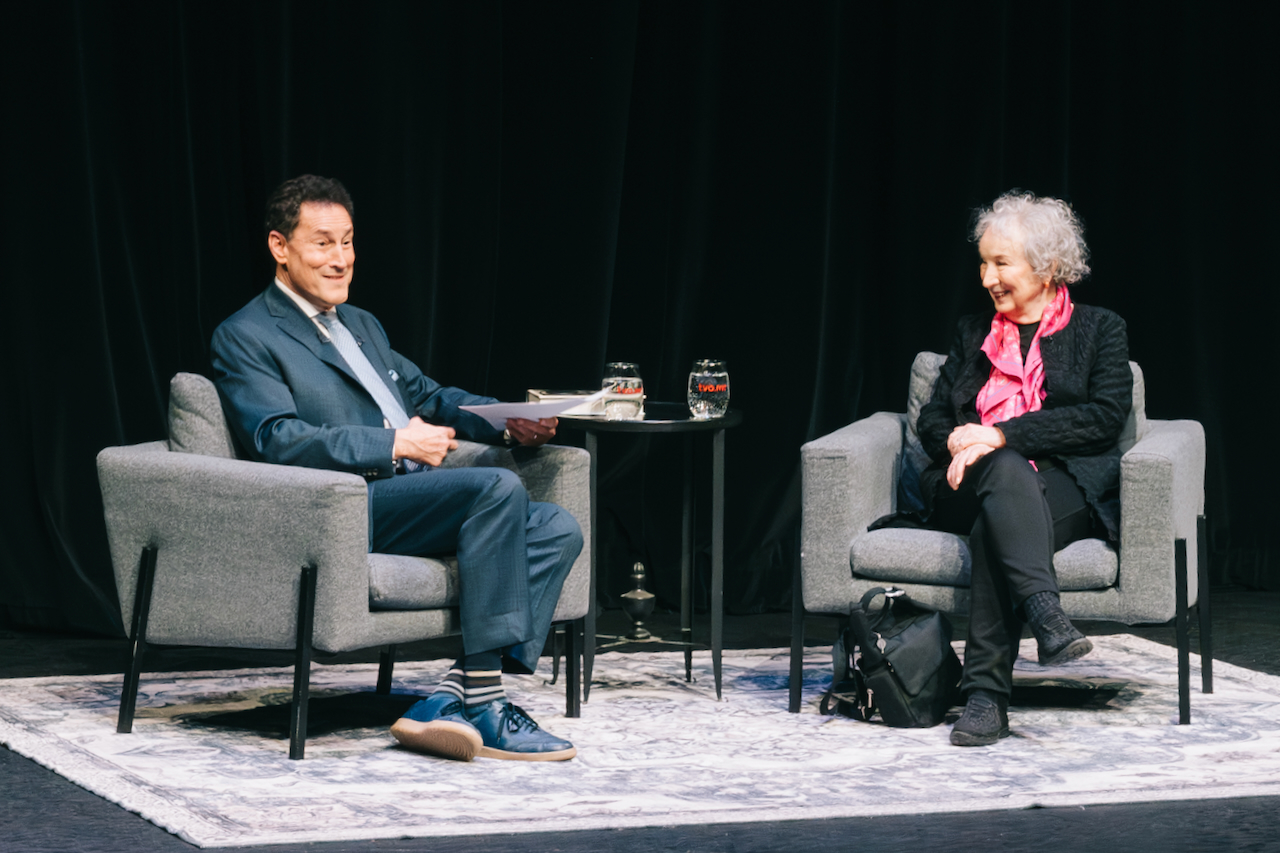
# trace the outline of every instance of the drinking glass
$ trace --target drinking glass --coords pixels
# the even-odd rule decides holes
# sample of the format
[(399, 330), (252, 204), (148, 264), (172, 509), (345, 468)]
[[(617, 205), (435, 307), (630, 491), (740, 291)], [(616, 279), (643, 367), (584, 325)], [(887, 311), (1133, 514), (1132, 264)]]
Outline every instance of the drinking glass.
[(688, 392), (688, 405), (693, 419), (702, 420), (723, 417), (727, 411), (730, 397), (730, 383), (725, 361), (710, 359), (695, 360), (689, 377)]
[(639, 420), (644, 418), (644, 392), (643, 383), (637, 363), (619, 362), (606, 364), (602, 387), (611, 389), (604, 399), (606, 420)]

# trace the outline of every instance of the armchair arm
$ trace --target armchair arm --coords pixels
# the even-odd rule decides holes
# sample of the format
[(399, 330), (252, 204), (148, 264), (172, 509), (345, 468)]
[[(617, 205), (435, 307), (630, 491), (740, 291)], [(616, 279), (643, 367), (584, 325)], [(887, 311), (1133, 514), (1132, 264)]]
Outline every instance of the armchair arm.
[(523, 479), (532, 500), (555, 503), (567, 509), (583, 524), (588, 522), (589, 499), (590, 456), (584, 449), (557, 445), (545, 445), (524, 459), (518, 450), (515, 454), (518, 472)]
[(1118, 586), (1123, 602), (1122, 621), (1132, 624), (1140, 622), (1166, 622), (1175, 615), (1174, 560), (1174, 539), (1187, 539), (1189, 603), (1197, 602), (1197, 517), (1204, 509), (1205, 435), (1200, 423), (1187, 420), (1172, 421), (1150, 420), (1144, 437), (1125, 453), (1121, 462), (1121, 512)]
[(578, 521), (583, 537), (583, 548), (565, 581), (554, 617), (556, 621), (576, 619), (585, 615), (589, 607), (591, 535), (590, 526), (590, 456), (585, 449), (556, 445), (545, 445), (527, 456), (520, 450), (514, 452), (520, 474), (532, 499), (557, 504), (566, 510)]
[(458, 449), (447, 456), (443, 467), (480, 466), (505, 467), (517, 473), (525, 484), (531, 500), (557, 504), (569, 512), (578, 522), (583, 534), (584, 546), (564, 584), (554, 618), (558, 621), (579, 618), (587, 612), (590, 593), (590, 456), (584, 449), (548, 444), (536, 449), (497, 447), (460, 440)]
[(511, 448), (474, 442), (459, 439), (458, 448), (449, 453), (439, 467), (443, 468), (480, 467), (503, 467), (518, 473), (519, 469), (513, 457)]
[(351, 616), (368, 612), (368, 539), (367, 488), (364, 480), (355, 474), (172, 452), (163, 441), (102, 450), (97, 460), (109, 541), (124, 623), (131, 624), (140, 551), (149, 543), (158, 547), (157, 569), (148, 637), (151, 642), (258, 648), (293, 648), (299, 581), (302, 566), (313, 562), (318, 568), (315, 634), (318, 646), (341, 645), (340, 634), (361, 629)]
[(470, 467), (504, 467), (516, 473), (521, 477), (532, 500), (555, 503), (569, 510), (581, 523), (585, 523), (589, 500), (589, 455), (582, 449), (549, 444), (536, 449), (512, 448), (482, 444), (462, 440), (457, 450), (451, 452), (440, 467), (445, 468)]
[(851, 578), (849, 551), (852, 538), (865, 531), (870, 522), (895, 510), (897, 478), (904, 436), (904, 415), (882, 411), (801, 446), (802, 496), (801, 562), (805, 608), (814, 612), (848, 612)]

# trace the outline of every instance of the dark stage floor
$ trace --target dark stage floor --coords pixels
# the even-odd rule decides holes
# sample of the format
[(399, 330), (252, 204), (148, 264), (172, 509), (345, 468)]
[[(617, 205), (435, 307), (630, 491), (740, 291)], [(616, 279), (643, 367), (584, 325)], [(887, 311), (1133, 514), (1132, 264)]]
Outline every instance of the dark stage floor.
[[(480, 851), (700, 851), (903, 850), (1107, 851), (1280, 851), (1280, 798), (1242, 799), (1063, 808), (902, 817), (870, 815), (855, 819), (632, 829), (613, 831), (288, 845), (238, 848), (266, 853), (351, 853), (371, 851), (458, 853)], [(101, 799), (7, 749), (0, 749), (0, 851), (18, 853), (126, 853), (196, 849), (139, 817)], [(1215, 659), (1280, 676), (1280, 594), (1234, 589), (1215, 590), (1212, 596)], [(0, 631), (0, 678), (120, 672), (126, 642), (23, 631)], [(147, 669), (173, 671), (291, 664), (290, 654), (181, 649), (153, 650)], [(725, 618), (725, 645), (730, 648), (788, 647), (791, 618), (785, 613)], [(1090, 634), (1129, 632), (1173, 646), (1173, 628), (1136, 628), (1100, 623), (1080, 624)], [(401, 646), (401, 659), (430, 659), (455, 654), (455, 640)], [(833, 637), (834, 621), (811, 618), (807, 626), (810, 644), (828, 644)], [(609, 612), (600, 619), (600, 633), (621, 633), (626, 621), (620, 612)], [(659, 614), (649, 624), (661, 635), (672, 636), (679, 621), (674, 614)], [(343, 655), (329, 661), (375, 661), (376, 655)]]

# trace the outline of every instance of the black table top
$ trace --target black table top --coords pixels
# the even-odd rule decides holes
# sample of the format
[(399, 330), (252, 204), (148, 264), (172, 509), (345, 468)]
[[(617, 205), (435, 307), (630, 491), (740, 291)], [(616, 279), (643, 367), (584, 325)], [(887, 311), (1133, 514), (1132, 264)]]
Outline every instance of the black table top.
[(645, 401), (645, 418), (641, 420), (607, 420), (602, 416), (559, 415), (560, 426), (592, 432), (629, 432), (670, 433), (719, 430), (734, 427), (741, 423), (743, 416), (740, 410), (729, 409), (724, 417), (701, 420), (691, 418), (687, 405), (678, 403)]

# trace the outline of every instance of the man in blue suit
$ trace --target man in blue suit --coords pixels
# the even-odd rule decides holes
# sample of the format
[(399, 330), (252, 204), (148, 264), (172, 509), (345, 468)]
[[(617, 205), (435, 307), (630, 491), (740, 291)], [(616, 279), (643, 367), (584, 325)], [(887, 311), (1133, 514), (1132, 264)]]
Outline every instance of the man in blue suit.
[(465, 654), (433, 694), (413, 707), (391, 730), (402, 744), (430, 754), (467, 761), (476, 755), (519, 760), (565, 760), (577, 753), (571, 743), (548, 734), (505, 697), (500, 673), (534, 671), (565, 579), (583, 544), (580, 528), (570, 514), (554, 504), (531, 502), (518, 477), (504, 468), (436, 468), (462, 439), (537, 447), (555, 435), (557, 420), (508, 420), (505, 434), (459, 406), (495, 402), (433, 381), (391, 347), (382, 326), (371, 314), (346, 304), (354, 266), (352, 201), (336, 180), (306, 175), (282, 183), (267, 202), (267, 245), (277, 265), (275, 282), (217, 328), (211, 345), (217, 386), (237, 438), (255, 460), (354, 472), (368, 480), (371, 551), (415, 555), (457, 553), (460, 577), (459, 608)]

